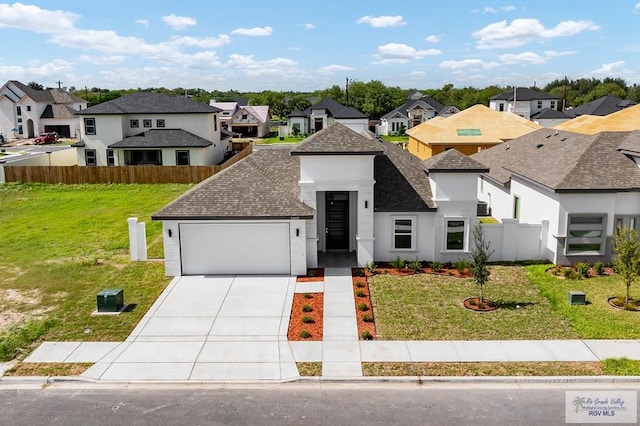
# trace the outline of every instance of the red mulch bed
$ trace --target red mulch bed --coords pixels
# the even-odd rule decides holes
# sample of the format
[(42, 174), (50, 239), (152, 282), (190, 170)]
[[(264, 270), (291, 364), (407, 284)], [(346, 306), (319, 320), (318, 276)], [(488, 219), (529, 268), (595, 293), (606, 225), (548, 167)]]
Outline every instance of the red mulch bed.
[[(576, 270), (573, 266), (553, 266), (546, 270), (547, 274), (554, 276), (559, 279), (567, 279), (564, 275), (564, 270), (572, 270), (575, 274)], [(601, 274), (597, 274), (593, 267), (589, 268), (588, 274), (588, 278), (592, 278), (600, 276), (611, 276), (616, 274), (612, 267), (605, 266)]]
[[(323, 336), (323, 293), (295, 293), (294, 296), (288, 331), (288, 340), (299, 341), (322, 340)], [(314, 319), (312, 323), (303, 323), (301, 317), (308, 316)], [(312, 307), (312, 312), (303, 312), (302, 305), (308, 305)], [(302, 330), (308, 331), (311, 335), (306, 338), (299, 336)], [(310, 295), (310, 298), (305, 298), (305, 294)]]
[(480, 301), (480, 297), (473, 297), (471, 298), (465, 299), (463, 303), (465, 308), (473, 311), (480, 312), (489, 312), (495, 310), (499, 307), (499, 303), (484, 299), (482, 307), (478, 306)]
[[(398, 269), (388, 264), (383, 263), (375, 268), (375, 274), (385, 274), (403, 276), (418, 274), (430, 274), (455, 277), (458, 278), (468, 278), (472, 277), (471, 271), (469, 269), (465, 269), (461, 272), (454, 268), (446, 265), (441, 269), (437, 271), (429, 267), (420, 268), (417, 272), (409, 268)], [(361, 268), (354, 268), (354, 275), (360, 275)], [(368, 276), (368, 273), (364, 274)]]
[(306, 275), (298, 276), (296, 282), (317, 282), (324, 281), (324, 268), (309, 268)]
[[(376, 338), (376, 333), (373, 310), (370, 295), (368, 283), (366, 277), (352, 276), (353, 287), (356, 310), (356, 314), (358, 330), (358, 335), (361, 340), (364, 340), (361, 334), (367, 330), (370, 334), (372, 339)], [(363, 311), (359, 309), (358, 305), (365, 302), (367, 309)], [(371, 317), (372, 321), (366, 323), (362, 317), (368, 315)], [(352, 269), (353, 273), (357, 274), (357, 269)]]

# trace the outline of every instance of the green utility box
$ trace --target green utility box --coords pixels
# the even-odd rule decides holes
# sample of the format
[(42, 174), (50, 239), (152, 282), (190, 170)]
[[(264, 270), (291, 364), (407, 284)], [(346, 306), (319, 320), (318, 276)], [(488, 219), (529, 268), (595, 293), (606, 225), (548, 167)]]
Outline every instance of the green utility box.
[(123, 289), (105, 289), (97, 294), (97, 308), (98, 312), (117, 312), (123, 307), (124, 303), (123, 293)]
[(568, 301), (570, 305), (585, 305), (586, 303), (586, 297), (584, 292), (578, 291), (569, 291), (568, 296)]

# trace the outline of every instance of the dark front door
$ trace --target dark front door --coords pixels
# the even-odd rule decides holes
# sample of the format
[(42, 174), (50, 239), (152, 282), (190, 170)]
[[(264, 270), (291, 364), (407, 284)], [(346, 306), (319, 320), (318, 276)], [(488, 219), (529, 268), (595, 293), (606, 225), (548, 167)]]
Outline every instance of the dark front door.
[(317, 132), (323, 129), (323, 119), (321, 118), (315, 118), (314, 125), (314, 131)]
[(349, 250), (349, 228), (348, 224), (349, 212), (349, 196), (348, 192), (326, 192), (326, 250)]

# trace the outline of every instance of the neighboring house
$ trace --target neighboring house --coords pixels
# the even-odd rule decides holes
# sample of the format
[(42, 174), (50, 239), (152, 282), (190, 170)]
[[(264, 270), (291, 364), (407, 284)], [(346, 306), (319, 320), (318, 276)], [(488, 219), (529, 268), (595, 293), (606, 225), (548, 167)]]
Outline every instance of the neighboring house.
[(237, 134), (241, 137), (255, 137), (259, 138), (264, 137), (268, 134), (270, 130), (269, 125), (271, 116), (268, 105), (262, 106), (252, 106), (248, 105), (242, 106), (235, 102), (217, 102), (211, 101), (209, 105), (221, 109), (220, 116), (220, 121), (223, 127)]
[(533, 115), (546, 108), (554, 109), (558, 109), (558, 104), (559, 98), (548, 93), (542, 92), (527, 88), (519, 87), (511, 91), (496, 95), (489, 99), (489, 108), (495, 111), (504, 112), (510, 112), (529, 120)]
[(314, 133), (332, 125), (334, 123), (340, 123), (356, 132), (368, 131), (368, 117), (361, 112), (353, 108), (345, 106), (329, 98), (324, 98), (319, 102), (302, 111), (297, 110), (292, 112), (288, 115), (287, 126), (287, 130), (288, 134), (296, 134), (305, 135)]
[(605, 116), (582, 115), (560, 124), (554, 127), (555, 129), (575, 132), (585, 134), (594, 134), (607, 131), (627, 131), (640, 130), (640, 105), (635, 105), (623, 109)]
[(411, 96), (407, 102), (381, 117), (380, 124), (376, 126), (376, 134), (381, 135), (397, 135), (402, 134), (412, 127), (419, 125), (437, 116), (446, 117), (459, 112), (458, 108), (451, 106), (446, 106), (428, 96), (422, 96), (421, 93), (417, 92)]
[(80, 123), (74, 112), (87, 108), (87, 101), (60, 89), (53, 89), (39, 90), (23, 84), (18, 81), (9, 81), (0, 88), (0, 133), (6, 137), (33, 138), (43, 133), (56, 132), (61, 136), (68, 138), (72, 137), (76, 138), (80, 136)]
[(629, 100), (624, 100), (618, 97), (608, 95), (579, 106), (574, 108), (569, 109), (565, 112), (572, 117), (577, 117), (582, 115), (605, 116), (619, 111), (632, 106), (637, 105), (637, 102)]
[(566, 112), (559, 111), (555, 109), (551, 108), (544, 108), (531, 116), (531, 121), (541, 126), (546, 128), (555, 126), (569, 120), (574, 118)]
[(423, 163), (396, 145), (379, 140), (369, 132), (358, 133), (337, 122), (290, 148), (259, 150), (198, 185), (154, 214), (152, 218), (163, 222), (166, 275), (239, 274), (304, 274), (308, 268), (318, 266), (318, 258), (327, 252), (354, 253), (360, 266), (372, 261), (389, 261), (399, 256), (411, 260), (452, 261), (469, 256), (470, 233), (477, 220), (477, 186), (480, 174), (489, 171), (484, 165), (454, 150), (450, 150)]
[(470, 155), (484, 149), (494, 146), (539, 129), (540, 126), (530, 121), (511, 113), (501, 113), (494, 111), (483, 105), (478, 104), (446, 118), (436, 117), (407, 131), (409, 138), (408, 149), (410, 153), (420, 158), (425, 159), (454, 148), (465, 154)]
[(74, 144), (78, 153), (78, 164), (82, 166), (144, 165), (212, 165), (222, 162), (229, 143), (221, 139), (218, 115), (220, 109), (182, 97), (174, 97), (158, 93), (138, 92), (96, 105), (76, 113), (82, 120), (81, 134), (82, 140)]
[(592, 262), (599, 261), (610, 262), (612, 254), (612, 239), (616, 228), (622, 226), (640, 229), (640, 132), (609, 132), (587, 135), (548, 129), (542, 129), (471, 156), (490, 167), (490, 172), (482, 175), (477, 196), (489, 205), (493, 217), (505, 223), (518, 222), (522, 224), (541, 225), (540, 241), (544, 257), (557, 264), (572, 264), (579, 261)]

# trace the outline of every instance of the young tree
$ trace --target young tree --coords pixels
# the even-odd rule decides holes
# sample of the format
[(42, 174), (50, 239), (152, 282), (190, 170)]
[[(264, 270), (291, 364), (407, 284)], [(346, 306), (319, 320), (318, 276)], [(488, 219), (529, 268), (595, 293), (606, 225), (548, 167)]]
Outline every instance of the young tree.
[(626, 295), (625, 304), (628, 304), (630, 300), (630, 286), (637, 277), (640, 270), (640, 243), (637, 232), (633, 229), (619, 227), (616, 231), (614, 238), (614, 250), (616, 254), (614, 261), (614, 266), (626, 285)]
[(484, 231), (478, 223), (474, 228), (472, 234), (474, 246), (471, 253), (473, 263), (471, 267), (472, 276), (475, 281), (480, 287), (480, 303), (484, 302), (483, 295), (483, 286), (488, 282), (489, 278), (488, 261), (494, 250), (490, 250), (490, 242), (485, 240)]

